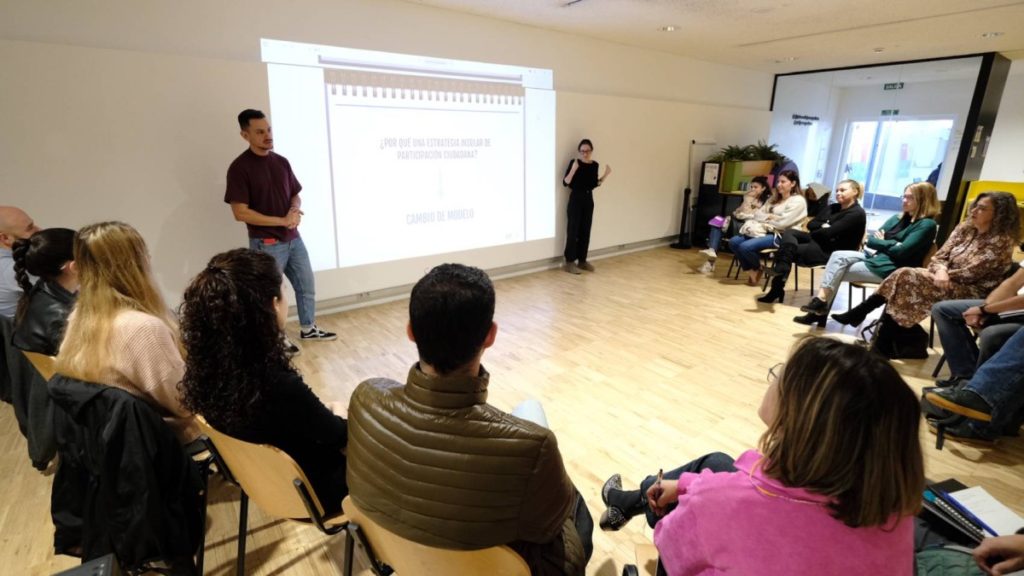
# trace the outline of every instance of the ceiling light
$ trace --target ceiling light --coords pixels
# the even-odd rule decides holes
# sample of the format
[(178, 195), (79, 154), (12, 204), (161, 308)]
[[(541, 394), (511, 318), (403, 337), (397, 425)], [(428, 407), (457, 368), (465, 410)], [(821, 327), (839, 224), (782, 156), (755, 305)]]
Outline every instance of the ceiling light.
[(874, 54), (875, 53), (881, 53), (885, 51), (885, 48), (883, 47), (877, 47), (873, 49)]
[(660, 26), (659, 30), (665, 32), (673, 32), (678, 30), (678, 26), (674, 25), (669, 25), (661, 27)]
[(982, 38), (990, 39), (991, 38), (995, 38), (1004, 35), (1004, 33), (1002, 32), (986, 32), (981, 35)]

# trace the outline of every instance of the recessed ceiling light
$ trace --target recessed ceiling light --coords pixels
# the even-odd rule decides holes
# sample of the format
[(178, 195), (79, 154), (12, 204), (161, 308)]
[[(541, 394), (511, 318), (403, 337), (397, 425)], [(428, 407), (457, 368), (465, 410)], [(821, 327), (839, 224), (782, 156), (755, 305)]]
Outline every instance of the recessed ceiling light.
[(660, 31), (667, 32), (673, 32), (678, 30), (678, 26), (674, 25), (669, 25), (659, 28)]
[(1004, 33), (1002, 32), (986, 32), (981, 35), (982, 38), (995, 38), (1004, 35)]
[(883, 47), (877, 47), (873, 49), (874, 54), (875, 53), (881, 53), (885, 51), (885, 48)]
[(787, 57), (774, 59), (771, 61), (777, 64), (778, 64), (796, 61), (799, 58), (790, 56), (791, 57)]

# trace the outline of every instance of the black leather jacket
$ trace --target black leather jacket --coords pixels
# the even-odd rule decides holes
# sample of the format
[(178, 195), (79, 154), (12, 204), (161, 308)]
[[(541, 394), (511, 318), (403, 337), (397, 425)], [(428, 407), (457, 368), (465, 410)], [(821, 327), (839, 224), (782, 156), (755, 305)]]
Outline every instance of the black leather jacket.
[(16, 325), (13, 337), (13, 345), (22, 350), (54, 356), (59, 350), (67, 320), (76, 300), (76, 295), (68, 291), (55, 281), (41, 279), (36, 282), (28, 296), (29, 300), (28, 309), (22, 321)]

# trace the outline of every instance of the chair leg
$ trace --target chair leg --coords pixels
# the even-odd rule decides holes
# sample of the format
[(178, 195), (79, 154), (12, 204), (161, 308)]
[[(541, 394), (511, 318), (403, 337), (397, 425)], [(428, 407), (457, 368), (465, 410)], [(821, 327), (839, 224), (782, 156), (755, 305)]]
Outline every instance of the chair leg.
[(934, 342), (935, 328), (934, 319), (929, 315), (930, 324), (929, 331), (929, 348), (934, 348)]
[(343, 572), (343, 576), (352, 576), (353, 572), (354, 554), (354, 538), (350, 531), (346, 529), (345, 532), (345, 546), (344, 550), (345, 556)]
[(196, 560), (197, 573), (201, 576), (204, 570), (205, 546), (206, 533), (209, 477), (211, 473), (210, 467), (212, 463), (212, 456), (205, 461), (199, 464), (202, 484), (201, 509), (201, 530), (200, 543)]
[(791, 265), (794, 278), (794, 293), (799, 292), (799, 266), (795, 262)]
[(810, 294), (812, 297), (816, 294), (814, 293), (815, 281), (815, 268), (811, 268), (810, 275), (811, 277), (809, 290)]
[(935, 368), (932, 373), (932, 378), (937, 378), (943, 367), (946, 359), (945, 354), (942, 354)]
[(244, 576), (245, 572), (245, 558), (247, 531), (247, 522), (249, 498), (243, 489), (241, 493), (237, 556), (236, 567), (236, 572), (238, 576)]

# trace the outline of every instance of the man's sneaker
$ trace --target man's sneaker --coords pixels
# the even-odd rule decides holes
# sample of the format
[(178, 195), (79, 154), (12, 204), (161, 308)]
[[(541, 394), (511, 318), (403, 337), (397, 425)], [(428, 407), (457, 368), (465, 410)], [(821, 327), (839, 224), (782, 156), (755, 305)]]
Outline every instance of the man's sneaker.
[[(968, 420), (955, 424), (946, 426), (944, 430), (944, 436), (948, 439), (964, 443), (990, 447), (994, 445), (997, 439), (986, 435), (973, 428)], [(928, 428), (931, 433), (937, 433), (937, 424), (931, 419), (927, 419)]]
[(595, 272), (595, 267), (591, 264), (588, 262), (582, 262), (578, 264), (578, 268), (585, 271), (591, 272)]
[(314, 324), (308, 331), (300, 331), (300, 340), (332, 341), (336, 339), (337, 335), (334, 333), (325, 331), (320, 329)]
[(986, 422), (991, 422), (992, 416), (992, 408), (981, 396), (972, 391), (964, 389), (952, 389), (948, 388), (936, 390), (925, 395), (926, 400), (936, 406), (957, 414), (976, 420)]
[(575, 262), (565, 262), (563, 269), (568, 273), (578, 275), (582, 273), (577, 266)]
[(699, 269), (699, 273), (704, 274), (713, 274), (715, 266), (714, 261), (709, 260), (704, 263)]
[(712, 248), (708, 248), (703, 250), (699, 251), (699, 254), (703, 255), (708, 259), (712, 261), (717, 259), (717, 251)]
[(285, 353), (288, 358), (291, 358), (297, 356), (301, 353), (300, 349), (286, 337), (282, 337)]

